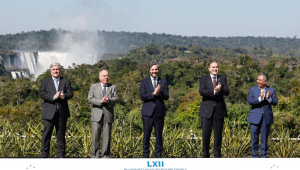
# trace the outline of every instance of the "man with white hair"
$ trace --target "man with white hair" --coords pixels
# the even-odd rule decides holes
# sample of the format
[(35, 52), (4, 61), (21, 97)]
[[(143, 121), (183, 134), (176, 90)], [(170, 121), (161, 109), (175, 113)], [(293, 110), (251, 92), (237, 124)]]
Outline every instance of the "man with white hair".
[(117, 86), (109, 83), (109, 74), (107, 70), (103, 70), (99, 72), (99, 77), (100, 83), (92, 84), (89, 91), (88, 96), (88, 101), (93, 105), (91, 115), (92, 137), (92, 145), (91, 158), (99, 158), (100, 146), (100, 142), (101, 130), (102, 132), (102, 158), (110, 158), (110, 144), (112, 124), (114, 120), (114, 105), (119, 101), (117, 90)]
[(57, 150), (59, 158), (65, 158), (65, 138), (66, 124), (67, 120), (70, 116), (70, 114), (67, 100), (71, 99), (73, 97), (73, 93), (69, 79), (60, 76), (61, 66), (59, 63), (55, 62), (50, 65), (51, 77), (48, 77), (42, 80), (40, 88), (40, 97), (44, 100), (42, 112), (43, 126), (44, 126), (42, 139), (41, 150), (41, 157), (45, 158), (49, 157), (50, 143), (51, 138), (54, 127), (55, 127), (57, 140)]

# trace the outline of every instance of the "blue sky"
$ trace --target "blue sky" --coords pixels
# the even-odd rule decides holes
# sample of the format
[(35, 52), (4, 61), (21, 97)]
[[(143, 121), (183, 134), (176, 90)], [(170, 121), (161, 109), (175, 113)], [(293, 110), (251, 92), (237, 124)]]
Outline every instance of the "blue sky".
[(91, 30), (122, 31), (156, 33), (163, 33), (187, 36), (214, 36), (218, 37), (239, 36), (256, 36), (295, 37), (300, 38), (300, 0), (105, 0), (5, 0), (0, 0), (0, 34), (12, 34), (23, 31), (41, 30), (49, 30), (53, 28), (60, 28), (70, 30), (80, 29)]

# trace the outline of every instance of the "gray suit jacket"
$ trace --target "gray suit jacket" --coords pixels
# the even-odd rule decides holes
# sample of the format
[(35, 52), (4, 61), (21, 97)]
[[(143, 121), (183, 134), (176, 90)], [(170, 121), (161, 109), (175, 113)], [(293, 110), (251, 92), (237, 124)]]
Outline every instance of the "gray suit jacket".
[(88, 99), (89, 103), (93, 104), (93, 106), (91, 114), (91, 121), (99, 122), (101, 119), (104, 110), (104, 118), (106, 122), (111, 123), (114, 121), (114, 106), (118, 101), (119, 100), (117, 90), (117, 86), (112, 84), (107, 84), (106, 90), (106, 94), (109, 98), (109, 102), (104, 104), (100, 103), (100, 102), (104, 96), (103, 95), (102, 90), (101, 83), (91, 84), (90, 89), (88, 95)]

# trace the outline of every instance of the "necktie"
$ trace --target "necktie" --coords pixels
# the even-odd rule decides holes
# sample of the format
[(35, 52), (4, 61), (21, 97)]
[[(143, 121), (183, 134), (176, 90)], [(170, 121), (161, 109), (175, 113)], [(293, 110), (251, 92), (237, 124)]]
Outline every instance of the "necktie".
[[(213, 77), (213, 84), (215, 90), (216, 84), (216, 77)], [(214, 102), (214, 106), (216, 106), (216, 102)]]
[(55, 79), (55, 84), (56, 92), (58, 92), (58, 79)]
[(157, 79), (153, 78), (153, 86), (155, 91), (156, 85), (157, 87), (156, 83), (156, 80)]
[(215, 90), (216, 84), (216, 77), (213, 77), (213, 84)]
[(103, 96), (107, 95), (106, 94), (106, 85), (102, 86), (104, 87), (103, 90)]
[[(55, 87), (57, 93), (58, 91), (58, 79), (55, 79)], [(58, 103), (56, 103), (56, 109), (58, 109)]]

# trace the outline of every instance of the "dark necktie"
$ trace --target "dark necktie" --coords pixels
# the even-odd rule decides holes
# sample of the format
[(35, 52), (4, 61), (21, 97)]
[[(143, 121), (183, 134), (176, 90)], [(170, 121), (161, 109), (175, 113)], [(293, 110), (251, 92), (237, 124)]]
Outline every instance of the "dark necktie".
[(102, 86), (104, 87), (103, 90), (103, 98), (106, 94), (106, 85)]
[(156, 80), (157, 79), (153, 78), (153, 83), (154, 91), (157, 86)]
[[(216, 77), (213, 77), (213, 84), (215, 90), (216, 84)], [(216, 106), (216, 102), (214, 102), (214, 106)]]
[(215, 90), (216, 84), (216, 77), (213, 77), (213, 84)]

